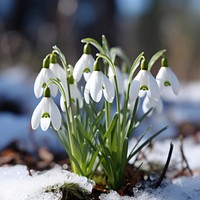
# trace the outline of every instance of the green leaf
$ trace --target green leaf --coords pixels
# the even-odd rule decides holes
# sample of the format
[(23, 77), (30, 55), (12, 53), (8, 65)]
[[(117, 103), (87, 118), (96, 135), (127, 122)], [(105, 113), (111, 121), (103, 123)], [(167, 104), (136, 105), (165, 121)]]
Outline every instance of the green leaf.
[(91, 135), (89, 134), (88, 133), (83, 127), (81, 122), (77, 116), (74, 116), (75, 122), (75, 124), (79, 131), (79, 133), (83, 135), (84, 139), (88, 140), (87, 141), (94, 150), (95, 152), (96, 148), (94, 144), (93, 145), (91, 138), (89, 136)]
[(148, 64), (148, 70), (150, 71), (155, 63), (166, 51), (164, 48), (163, 50), (161, 50), (152, 56), (152, 57)]
[(108, 129), (104, 135), (103, 138), (104, 140), (108, 138), (112, 132), (113, 130), (116, 126), (117, 121), (119, 116), (119, 113), (116, 112), (112, 120)]
[[(95, 164), (96, 159), (98, 155), (98, 151), (94, 152), (93, 153), (90, 160), (87, 162), (87, 170), (89, 174), (90, 172), (90, 175), (93, 170), (93, 168)], [(97, 163), (96, 169), (97, 168), (100, 163)], [(95, 171), (94, 172), (95, 174)]]
[[(134, 107), (134, 108), (132, 112), (131, 118), (129, 119), (130, 123), (127, 136), (129, 138), (133, 131), (133, 126), (135, 123), (136, 119), (134, 118), (136, 118), (136, 114), (138, 106), (139, 101), (139, 97), (138, 96), (135, 102)], [(127, 124), (129, 124), (128, 122)]]
[(153, 109), (154, 108), (150, 108), (146, 113), (144, 113), (140, 119), (136, 121), (134, 127), (133, 127), (131, 131), (130, 129), (130, 134), (131, 134), (133, 130), (137, 128), (141, 123), (148, 115)]
[(103, 53), (104, 51), (100, 44), (94, 39), (90, 38), (85, 38), (80, 41), (83, 43), (89, 43), (95, 47), (99, 50), (99, 52)]
[(148, 144), (156, 137), (160, 134), (167, 129), (167, 126), (163, 128), (154, 134), (150, 137), (143, 143), (134, 151), (132, 155), (128, 155), (132, 157), (140, 151), (142, 150), (142, 148)]
[(127, 158), (128, 144), (128, 140), (127, 136), (124, 140), (123, 148), (121, 161), (122, 169), (124, 169), (127, 163)]
[(128, 157), (128, 161), (133, 157), (131, 156), (134, 152), (135, 149), (143, 138), (148, 132), (150, 128), (150, 127), (145, 130), (145, 131), (140, 137), (137, 141), (136, 143), (130, 152)]

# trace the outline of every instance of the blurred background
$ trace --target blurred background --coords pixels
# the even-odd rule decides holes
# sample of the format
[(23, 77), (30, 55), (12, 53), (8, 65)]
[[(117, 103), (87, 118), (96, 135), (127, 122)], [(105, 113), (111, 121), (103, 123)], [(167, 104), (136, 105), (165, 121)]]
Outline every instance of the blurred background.
[(73, 65), (81, 55), (83, 46), (80, 41), (84, 37), (93, 37), (100, 41), (102, 34), (105, 34), (111, 46), (120, 46), (125, 50), (132, 61), (142, 50), (149, 59), (154, 53), (163, 48), (167, 49), (167, 54), (170, 64), (178, 74), (179, 78), (184, 81), (199, 79), (200, 61), (199, 55), (200, 41), (200, 2), (197, 0), (170, 0), (166, 1), (152, 0), (73, 0), (0, 0), (0, 70), (18, 65), (24, 65), (31, 70), (38, 72), (41, 66), (41, 62), (45, 55), (51, 51), (53, 44), (59, 46), (66, 56), (69, 63)]
[[(82, 53), (83, 45), (80, 40), (86, 37), (92, 37), (101, 42), (102, 33), (106, 36), (110, 46), (121, 46), (126, 52), (132, 62), (142, 50), (148, 60), (157, 50), (167, 49), (167, 56), (169, 64), (173, 69), (182, 83), (190, 83), (183, 86), (185, 93), (176, 100), (179, 110), (187, 109), (186, 110), (173, 112), (165, 117), (170, 123), (175, 121), (175, 132), (184, 130), (185, 134), (199, 131), (199, 113), (193, 111), (198, 111), (200, 100), (197, 90), (199, 91), (198, 81), (200, 77), (200, 0), (169, 0), (165, 1), (155, 0), (41, 0), (0, 0), (0, 149), (9, 144), (10, 140), (15, 139), (20, 145), (22, 149), (25, 146), (31, 151), (38, 146), (49, 145), (59, 149), (59, 145), (56, 139), (48, 140), (50, 133), (34, 134), (30, 127), (30, 119), (32, 112), (38, 101), (33, 94), (33, 82), (40, 69), (43, 58), (52, 50), (52, 46), (56, 45), (62, 50), (70, 64), (74, 65)], [(196, 125), (194, 127), (187, 123), (193, 119), (191, 123)], [(186, 100), (183, 104), (180, 103), (181, 98)], [(188, 106), (188, 99), (190, 99), (190, 106)]]

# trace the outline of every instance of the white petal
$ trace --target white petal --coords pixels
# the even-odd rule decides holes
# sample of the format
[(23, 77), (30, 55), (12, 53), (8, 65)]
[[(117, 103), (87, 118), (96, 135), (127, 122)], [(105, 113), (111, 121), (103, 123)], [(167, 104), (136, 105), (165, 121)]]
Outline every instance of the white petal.
[(58, 108), (52, 99), (50, 97), (50, 115), (52, 124), (55, 130), (59, 130), (61, 126), (62, 118), (60, 112)]
[(171, 68), (168, 67), (169, 72), (168, 70), (170, 82), (172, 89), (174, 93), (174, 94), (178, 95), (180, 88), (180, 84), (178, 79), (174, 73), (171, 69)]
[(37, 129), (39, 126), (42, 113), (42, 109), (44, 102), (44, 97), (37, 106), (33, 112), (31, 120), (31, 125), (33, 130)]
[[(55, 78), (55, 77), (51, 70), (49, 69), (47, 69), (45, 73), (45, 82), (49, 82), (50, 81), (49, 78)], [(57, 94), (58, 89), (56, 85), (54, 84), (50, 84), (49, 86), (51, 94), (51, 96), (55, 97)]]
[(84, 93), (84, 98), (87, 104), (89, 104), (90, 98), (89, 99), (90, 87), (91, 77), (90, 77), (87, 82), (85, 86)]
[[(142, 109), (144, 113), (148, 112), (150, 108), (151, 109), (152, 107), (156, 107), (155, 106), (152, 102), (152, 100), (151, 102), (149, 98), (147, 95), (144, 99), (142, 106)], [(151, 112), (149, 115), (150, 115), (153, 113)]]
[(160, 114), (163, 110), (163, 103), (161, 99), (160, 98), (157, 102), (156, 109), (156, 111)]
[(43, 88), (42, 88), (44, 81), (45, 83), (44, 76), (45, 70), (43, 67), (36, 78), (34, 85), (34, 93), (37, 98), (41, 97), (43, 92)]
[(41, 117), (40, 124), (41, 128), (44, 132), (45, 131), (49, 128), (51, 119), (49, 118), (44, 118), (46, 117), (42, 118)]
[(103, 74), (102, 74), (103, 88), (104, 86), (103, 91), (103, 93), (106, 100), (110, 103), (112, 103), (114, 99), (114, 87), (113, 85), (107, 77)]
[(89, 87), (91, 89), (89, 90), (92, 98), (95, 102), (99, 102), (101, 100), (102, 94), (102, 72), (98, 71), (93, 71), (89, 80), (90, 80), (90, 84), (91, 83)]
[(50, 63), (49, 67), (56, 78), (60, 78), (62, 74), (66, 73), (65, 72), (63, 68), (57, 63)]
[[(115, 67), (117, 81), (119, 94), (123, 94), (124, 90), (124, 86), (123, 83), (124, 81), (123, 76), (119, 68), (117, 67)], [(114, 87), (115, 86), (114, 79), (114, 75), (111, 67), (109, 67), (108, 72), (109, 79), (112, 83)]]
[[(66, 111), (64, 103), (64, 97), (65, 96), (61, 95), (60, 100), (60, 106), (63, 112), (67, 112)], [(65, 87), (64, 90), (66, 98), (67, 107), (69, 107), (69, 96), (68, 91)]]
[(44, 112), (50, 113), (50, 99), (52, 98), (47, 97), (43, 97), (44, 101), (42, 109), (42, 113), (46, 113)]
[(53, 73), (56, 78), (60, 78), (59, 79), (65, 87), (66, 84), (66, 79), (67, 81), (66, 76), (66, 74), (64, 69), (57, 63), (53, 64), (55, 63), (50, 63), (50, 66), (49, 67)]
[(135, 76), (134, 80), (141, 81), (141, 78), (142, 80), (145, 74), (145, 71), (147, 70), (140, 70), (136, 76)]
[(151, 97), (152, 97), (156, 100), (158, 100), (160, 97), (160, 91), (157, 84), (156, 80), (149, 71), (148, 79), (149, 81), (148, 86), (149, 84), (149, 89), (148, 94), (150, 92)]
[(83, 72), (87, 67), (90, 71), (91, 72), (83, 73), (85, 81), (87, 81), (89, 78), (93, 70), (94, 63), (95, 61), (93, 57), (91, 56), (93, 55), (88, 54), (84, 54), (85, 58), (83, 65)]
[(159, 88), (161, 95), (163, 92), (164, 88), (164, 84), (163, 80), (159, 79), (156, 79), (157, 84)]
[(156, 75), (156, 79), (163, 80), (165, 81), (168, 80), (168, 75), (167, 68), (169, 67), (161, 67), (159, 70), (158, 74)]
[[(146, 86), (149, 90), (148, 79), (148, 75), (149, 71), (145, 70), (140, 70), (137, 75), (134, 79), (135, 80), (140, 82), (140, 89), (142, 86)], [(139, 97), (143, 97), (147, 92), (146, 90), (139, 90), (139, 94), (138, 95)]]
[(118, 67), (116, 67), (117, 82), (118, 84), (118, 90), (120, 94), (123, 94), (124, 90), (123, 81), (123, 77), (122, 73)]
[(85, 58), (84, 53), (77, 62), (74, 67), (73, 74), (73, 76), (77, 83), (78, 82), (79, 82), (81, 78), (83, 71), (83, 66), (84, 68), (83, 63)]
[(161, 93), (163, 92), (164, 87), (164, 83), (165, 81), (169, 81), (167, 67), (161, 67), (156, 77), (156, 80)]
[(89, 72), (85, 73), (87, 72), (83, 73), (83, 74), (85, 81), (89, 81), (88, 80), (91, 75), (91, 72)]
[(65, 112), (66, 112), (65, 106), (64, 103), (64, 99), (63, 95), (61, 95), (60, 100), (60, 106), (62, 111)]
[(134, 102), (138, 96), (140, 88), (140, 84), (139, 81), (135, 80), (132, 80), (130, 87), (129, 96), (129, 100), (130, 102)]
[(70, 91), (73, 91), (73, 97), (76, 101), (77, 98), (79, 105), (80, 109), (83, 105), (82, 97), (80, 92), (76, 85), (72, 84), (74, 85), (70, 85)]

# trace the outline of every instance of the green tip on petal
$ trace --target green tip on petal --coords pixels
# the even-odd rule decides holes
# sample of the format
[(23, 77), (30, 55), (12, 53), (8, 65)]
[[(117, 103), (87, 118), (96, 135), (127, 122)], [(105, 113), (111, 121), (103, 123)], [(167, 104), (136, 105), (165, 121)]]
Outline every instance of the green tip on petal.
[(171, 83), (169, 81), (165, 81), (164, 84), (166, 87), (169, 86), (171, 86)]
[(51, 95), (50, 88), (48, 87), (44, 89), (44, 95), (42, 96), (49, 98), (50, 98)]
[(43, 65), (42, 63), (43, 68), (49, 68), (49, 55), (47, 55), (43, 60)]
[(100, 64), (98, 60), (99, 59), (97, 59), (94, 64), (94, 69), (93, 67), (94, 71), (100, 71)]
[(86, 43), (84, 46), (83, 53), (86, 54), (91, 54), (91, 49), (89, 43)]
[(50, 118), (50, 114), (46, 112), (42, 114), (42, 118)]
[(56, 64), (57, 62), (57, 58), (55, 53), (52, 53), (50, 56), (50, 63)]
[(141, 69), (144, 70), (148, 70), (148, 64), (145, 58), (141, 61)]
[(162, 58), (161, 62), (161, 66), (164, 67), (168, 67), (168, 63), (166, 58)]
[(144, 85), (143, 84), (140, 88), (140, 90), (147, 91), (148, 90), (148, 86)]
[(87, 73), (91, 72), (90, 68), (84, 68), (83, 72), (86, 73)]

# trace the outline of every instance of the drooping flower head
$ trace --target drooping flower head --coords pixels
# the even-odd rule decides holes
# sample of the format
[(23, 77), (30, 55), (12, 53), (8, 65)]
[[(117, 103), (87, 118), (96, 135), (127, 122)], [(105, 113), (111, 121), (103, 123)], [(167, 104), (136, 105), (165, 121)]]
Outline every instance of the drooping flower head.
[[(45, 88), (47, 83), (49, 82), (49, 78), (55, 78), (55, 77), (50, 68), (49, 67), (49, 54), (48, 57), (47, 55), (43, 61), (43, 66), (41, 70), (36, 78), (34, 85), (34, 93), (37, 98), (41, 97), (43, 93), (44, 88)], [(52, 84), (49, 86), (51, 93), (52, 96), (56, 96), (57, 94), (58, 89), (56, 85)]]
[(99, 102), (100, 101), (102, 97), (102, 93), (107, 101), (110, 103), (112, 103), (114, 99), (114, 89), (113, 85), (109, 79), (108, 80), (107, 76), (100, 71), (100, 67), (99, 60), (97, 59), (94, 64), (94, 70), (88, 80), (85, 87), (84, 92), (84, 97), (87, 104), (89, 104), (89, 93), (95, 102)]
[(156, 77), (157, 82), (161, 93), (162, 93), (165, 87), (171, 87), (171, 88), (175, 95), (179, 94), (180, 84), (178, 79), (172, 70), (168, 65), (167, 59), (165, 58), (163, 58), (161, 62), (161, 67)]
[(44, 91), (44, 96), (40, 102), (35, 109), (32, 116), (31, 121), (31, 125), (33, 129), (34, 130), (38, 128), (40, 124), (42, 130), (45, 131), (49, 128), (51, 122), (52, 123), (53, 128), (58, 131), (60, 129), (61, 125), (61, 116), (60, 112), (58, 108), (54, 102), (51, 97), (50, 90), (47, 86)]
[(146, 60), (144, 58), (141, 63), (141, 69), (133, 80), (130, 87), (129, 99), (133, 102), (138, 97), (136, 96), (142, 97), (146, 94), (151, 98), (158, 100), (160, 96), (159, 88), (155, 79), (152, 75), (148, 69), (148, 65)]
[(73, 76), (77, 83), (78, 82), (79, 82), (82, 76), (82, 74), (84, 75), (84, 79), (87, 81), (89, 78), (93, 69), (94, 63), (95, 61), (91, 54), (91, 52), (90, 47), (88, 43), (86, 43), (84, 47), (83, 54), (80, 58), (75, 65), (73, 73)]

